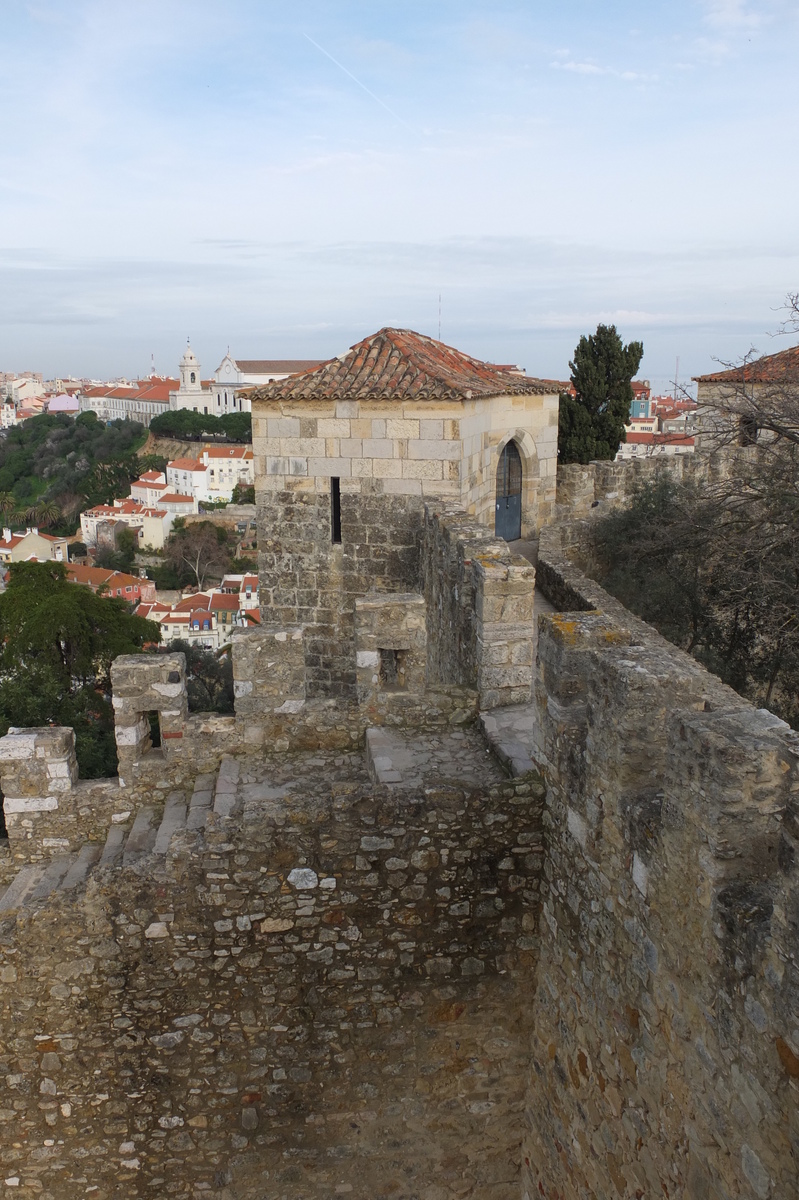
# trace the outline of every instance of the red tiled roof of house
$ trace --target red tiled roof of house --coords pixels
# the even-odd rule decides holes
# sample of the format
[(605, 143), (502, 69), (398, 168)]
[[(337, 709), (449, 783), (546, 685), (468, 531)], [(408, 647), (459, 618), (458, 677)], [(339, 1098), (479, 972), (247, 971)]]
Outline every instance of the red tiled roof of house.
[(110, 591), (122, 588), (136, 586), (140, 587), (148, 582), (137, 577), (121, 572), (101, 568), (85, 566), (70, 563), (67, 568), (67, 577), (70, 581), (87, 585), (96, 588), (105, 583)]
[(210, 603), (210, 609), (218, 611), (222, 610), (233, 611), (238, 611), (239, 605), (239, 599), (238, 594), (215, 592), (211, 594)]
[(210, 604), (210, 596), (203, 593), (195, 593), (185, 597), (175, 605), (173, 611), (179, 612), (200, 609), (209, 610)]
[(159, 503), (174, 503), (179, 502), (193, 504), (193, 497), (171, 492), (160, 496)]
[(205, 465), (200, 460), (185, 458), (179, 458), (168, 462), (168, 468), (172, 468), (185, 471), (203, 471), (207, 469)]
[(210, 458), (230, 458), (253, 459), (253, 452), (251, 447), (242, 445), (230, 447), (226, 446), (211, 446), (205, 445), (202, 452)]
[(251, 394), (252, 401), (320, 399), (326, 398), (359, 399), (378, 398), (404, 400), (447, 399), (457, 400), (507, 394), (535, 393), (544, 394), (559, 391), (562, 385), (501, 370), (424, 335), (408, 330), (386, 328), (356, 344), (345, 354), (295, 376), (255, 388)]
[(694, 378), (694, 382), (751, 383), (770, 383), (799, 382), (799, 344), (773, 355), (765, 356), (753, 361), (725, 370), (700, 376)]
[(11, 539), (0, 539), (0, 550), (10, 550), (20, 543), (26, 535), (22, 534), (14, 534), (12, 533)]
[(163, 478), (163, 472), (150, 471), (143, 474), (134, 482), (133, 487), (137, 484), (151, 487), (165, 487), (167, 486)]

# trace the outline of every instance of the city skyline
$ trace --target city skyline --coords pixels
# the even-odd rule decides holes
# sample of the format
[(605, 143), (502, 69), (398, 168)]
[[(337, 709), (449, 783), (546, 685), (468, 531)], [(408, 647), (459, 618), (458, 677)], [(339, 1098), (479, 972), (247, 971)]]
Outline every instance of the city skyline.
[(410, 3), (402, 5), (300, 3), (287, 15), (277, 4), (142, 1), (124, 8), (96, 2), (9, 2), (0, 17), (8, 60), (24, 64), (23, 77), (4, 73), (4, 110), (14, 116), (0, 136), (0, 369), (106, 377), (148, 374), (152, 353), (159, 374), (173, 374), (188, 334), (209, 376), (228, 348), (239, 356), (329, 358), (385, 324), (438, 335), (445, 341), (479, 358), (522, 364), (531, 374), (564, 379), (577, 338), (603, 320), (646, 346), (640, 373), (660, 391), (671, 385), (678, 355), (683, 379), (755, 349), (763, 355), (782, 348), (780, 306), (799, 278), (799, 252), (790, 217), (797, 173), (794, 128), (787, 122), (799, 31), (795, 8), (783, 0), (708, 0), (647, 7), (580, 0), (553, 13), (544, 4)]

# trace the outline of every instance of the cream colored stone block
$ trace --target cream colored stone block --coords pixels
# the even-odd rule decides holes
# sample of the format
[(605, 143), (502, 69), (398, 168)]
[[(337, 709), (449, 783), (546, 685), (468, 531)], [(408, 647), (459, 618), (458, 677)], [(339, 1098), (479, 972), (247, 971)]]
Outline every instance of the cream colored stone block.
[[(379, 435), (373, 434), (373, 422), (369, 419), (360, 418), (350, 421), (350, 436), (353, 438), (367, 438)], [(384, 436), (384, 429), (382, 434), (378, 436)]]
[(342, 457), (349, 457), (353, 458), (360, 457), (363, 451), (362, 443), (362, 439), (358, 438), (348, 438), (340, 440), (340, 453)]
[(422, 495), (422, 489), (421, 481), (410, 479), (383, 479), (383, 493), (392, 494)]
[(340, 439), (336, 438), (325, 438), (325, 455), (328, 457), (338, 457), (340, 454)]
[(410, 479), (441, 479), (443, 475), (442, 464), (440, 460), (409, 460), (402, 461), (402, 477)]
[(388, 479), (389, 478), (401, 478), (402, 474), (402, 462), (398, 459), (374, 459), (372, 462), (372, 474), (374, 478)]
[(371, 420), (372, 429), (370, 437), (377, 439), (386, 438), (386, 421), (384, 418), (376, 417)]
[(299, 418), (273, 417), (267, 417), (267, 431), (269, 437), (299, 437), (300, 433), (300, 425)]
[(442, 421), (443, 427), (443, 436), (449, 440), (456, 440), (460, 438), (461, 434), (460, 430), (461, 422), (455, 419), (446, 419)]
[(446, 441), (442, 439), (436, 440), (408, 440), (407, 456), (412, 459), (432, 459), (453, 461), (461, 458), (461, 448), (459, 442)]
[(422, 492), (424, 496), (437, 497), (441, 496), (456, 497), (460, 496), (460, 488), (457, 480), (453, 481), (445, 479), (440, 480), (422, 480)]
[(420, 439), (444, 439), (444, 434), (443, 429), (444, 423), (443, 419), (420, 419)]
[(308, 474), (317, 477), (345, 477), (351, 474), (351, 460), (338, 457), (334, 458), (321, 457), (317, 458), (311, 457), (308, 461)]
[(354, 477), (363, 478), (372, 478), (372, 470), (373, 460), (368, 458), (356, 457), (351, 460), (352, 466), (352, 473)]
[(388, 438), (395, 439), (404, 439), (419, 438), (419, 421), (406, 419), (390, 419), (386, 421), (386, 434)]
[(394, 457), (395, 446), (393, 441), (383, 438), (363, 439), (362, 452), (365, 457), (380, 458), (389, 459)]
[(319, 419), (317, 422), (317, 436), (328, 438), (348, 438), (351, 434), (351, 422), (347, 419), (335, 418), (333, 419)]
[(335, 410), (336, 418), (344, 419), (357, 418), (359, 411), (359, 402), (356, 400), (339, 400), (335, 402)]
[(296, 455), (321, 457), (326, 455), (325, 439), (313, 438), (285, 437), (281, 443), (281, 452), (286, 455)]

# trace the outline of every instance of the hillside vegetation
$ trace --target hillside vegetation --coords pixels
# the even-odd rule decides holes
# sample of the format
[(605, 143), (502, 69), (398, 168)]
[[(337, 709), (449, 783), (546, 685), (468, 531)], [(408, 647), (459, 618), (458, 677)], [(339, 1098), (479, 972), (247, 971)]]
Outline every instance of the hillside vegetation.
[(143, 469), (155, 464), (137, 456), (148, 435), (141, 424), (129, 421), (115, 421), (108, 425), (101, 423), (92, 412), (86, 412), (74, 419), (62, 414), (42, 414), (10, 429), (0, 441), (0, 507), (8, 520), (37, 516), (40, 524), (73, 530), (78, 512), (88, 505), (106, 502), (128, 493), (130, 483)]

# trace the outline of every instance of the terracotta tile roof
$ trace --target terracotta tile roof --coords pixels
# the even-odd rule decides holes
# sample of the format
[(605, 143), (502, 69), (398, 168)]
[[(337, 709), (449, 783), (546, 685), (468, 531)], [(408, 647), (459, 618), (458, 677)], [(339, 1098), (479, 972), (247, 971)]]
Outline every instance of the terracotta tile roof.
[(324, 360), (248, 360), (236, 359), (236, 364), (240, 371), (253, 374), (294, 374), (308, 370), (321, 365)]
[(783, 383), (789, 381), (799, 384), (799, 345), (773, 355), (765, 356), (746, 364), (729, 369), (692, 378), (695, 382), (752, 383)]
[(70, 581), (87, 585), (96, 588), (105, 583), (111, 591), (121, 588), (146, 585), (149, 581), (124, 573), (101, 568), (69, 564), (67, 570), (67, 576)]
[(166, 487), (163, 472), (150, 471), (143, 474), (134, 482), (134, 486), (137, 484), (144, 485)]
[(210, 608), (210, 595), (203, 593), (195, 593), (185, 597), (174, 606), (173, 612), (193, 611), (203, 609), (207, 612)]
[(25, 535), (23, 534), (12, 534), (11, 538), (7, 540), (4, 537), (0, 542), (0, 550), (8, 550), (12, 549), (20, 543), (24, 539)]
[(217, 592), (214, 592), (211, 597), (210, 604), (210, 609), (216, 611), (226, 610), (231, 611), (238, 611), (239, 607), (239, 598), (238, 593), (234, 594)]
[(160, 495), (159, 504), (170, 503), (184, 503), (193, 504), (193, 497), (171, 492)]
[(168, 462), (168, 468), (186, 471), (202, 471), (206, 470), (206, 466), (200, 461), (196, 459), (183, 458), (179, 458)]
[(530, 378), (475, 359), (431, 338), (409, 330), (386, 328), (352, 346), (348, 353), (295, 376), (255, 388), (251, 395), (253, 401), (290, 399), (294, 400), (334, 398), (364, 399), (375, 398), (403, 400), (446, 399), (458, 400), (507, 394), (535, 393), (546, 394), (560, 390), (560, 385), (554, 382)]
[(211, 446), (205, 445), (202, 452), (210, 458), (219, 458), (228, 459), (232, 458), (253, 459), (253, 450), (248, 446), (236, 446), (232, 447), (220, 446)]

